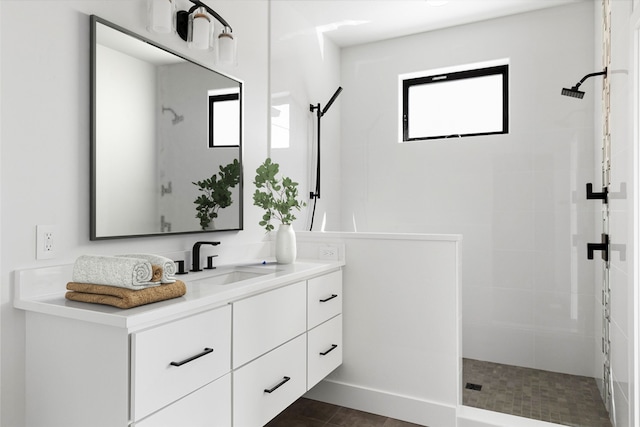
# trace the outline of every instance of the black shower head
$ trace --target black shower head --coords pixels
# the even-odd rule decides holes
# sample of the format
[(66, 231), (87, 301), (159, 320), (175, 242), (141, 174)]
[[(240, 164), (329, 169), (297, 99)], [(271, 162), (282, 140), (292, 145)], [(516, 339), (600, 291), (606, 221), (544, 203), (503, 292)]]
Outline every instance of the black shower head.
[(576, 98), (581, 99), (585, 96), (585, 92), (578, 90), (582, 83), (587, 79), (594, 76), (603, 75), (606, 79), (607, 71), (607, 67), (602, 71), (588, 74), (585, 76), (574, 86), (571, 89), (563, 88), (561, 92), (562, 95)]
[(564, 88), (563, 88), (561, 93), (562, 95), (576, 98), (581, 99), (584, 97), (585, 92), (578, 90), (578, 86), (575, 86), (570, 89)]
[(338, 88), (336, 91), (327, 103), (323, 110), (322, 109), (321, 115), (324, 115), (328, 110), (341, 92), (342, 92), (343, 88), (342, 87), (338, 87)]

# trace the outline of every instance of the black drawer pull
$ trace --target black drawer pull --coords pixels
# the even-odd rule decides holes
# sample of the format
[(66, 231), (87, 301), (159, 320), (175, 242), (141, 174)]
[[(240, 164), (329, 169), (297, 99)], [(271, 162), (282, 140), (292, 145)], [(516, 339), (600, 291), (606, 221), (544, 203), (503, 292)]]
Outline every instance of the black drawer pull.
[(324, 352), (322, 352), (318, 353), (322, 356), (324, 356), (326, 355), (338, 347), (338, 345), (334, 344), (332, 344), (331, 348)]
[(336, 294), (332, 294), (331, 296), (325, 299), (320, 299), (319, 301), (323, 303), (338, 297), (338, 295)]
[(282, 381), (270, 389), (264, 389), (264, 392), (268, 393), (272, 393), (291, 379), (290, 377), (285, 376)]
[(171, 362), (170, 365), (179, 367), (194, 360), (213, 352), (214, 350), (211, 348), (205, 348), (201, 353), (179, 362)]

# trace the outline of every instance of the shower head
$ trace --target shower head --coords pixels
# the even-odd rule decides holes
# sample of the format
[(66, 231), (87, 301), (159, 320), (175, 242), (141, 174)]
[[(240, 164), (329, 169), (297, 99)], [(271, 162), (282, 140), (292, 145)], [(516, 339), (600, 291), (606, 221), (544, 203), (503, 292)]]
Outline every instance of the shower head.
[(581, 99), (584, 97), (585, 92), (578, 90), (578, 86), (575, 86), (570, 89), (564, 88), (563, 88), (561, 93), (562, 95), (576, 98)]
[(571, 89), (563, 88), (561, 92), (562, 95), (576, 98), (581, 99), (585, 96), (585, 92), (579, 90), (579, 88), (584, 81), (591, 77), (595, 76), (602, 75), (606, 78), (607, 72), (607, 67), (602, 71), (588, 74), (585, 76), (574, 86)]
[(183, 121), (185, 116), (179, 115), (171, 108), (162, 106), (162, 112), (169, 111), (174, 115), (174, 118), (172, 120), (172, 124), (175, 125)]
[(341, 92), (342, 92), (343, 88), (342, 87), (338, 87), (338, 88), (327, 103), (323, 110), (322, 109), (321, 115), (324, 115), (328, 110)]

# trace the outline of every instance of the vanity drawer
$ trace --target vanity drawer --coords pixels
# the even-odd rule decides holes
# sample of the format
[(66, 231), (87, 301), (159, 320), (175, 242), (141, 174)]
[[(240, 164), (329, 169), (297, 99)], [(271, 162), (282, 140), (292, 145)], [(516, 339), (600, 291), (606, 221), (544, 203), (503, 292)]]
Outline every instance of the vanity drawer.
[(237, 368), (306, 331), (306, 289), (305, 282), (299, 282), (233, 303), (233, 326), (234, 330), (233, 351), (233, 367)]
[(312, 388), (342, 363), (343, 350), (342, 343), (342, 316), (339, 315), (308, 332), (308, 389)]
[(132, 421), (138, 420), (213, 381), (230, 371), (231, 327), (231, 306), (225, 306), (140, 332), (131, 334), (131, 382), (132, 392), (131, 417)]
[(234, 427), (263, 426), (265, 424), (306, 392), (306, 333), (235, 371), (233, 381), (233, 395), (234, 407), (233, 411)]
[(212, 426), (221, 427), (231, 427), (231, 373), (190, 394), (167, 407), (138, 422), (134, 423), (134, 427), (164, 427), (173, 426), (208, 427)]
[(310, 329), (342, 312), (342, 271), (335, 272), (308, 280), (308, 328)]

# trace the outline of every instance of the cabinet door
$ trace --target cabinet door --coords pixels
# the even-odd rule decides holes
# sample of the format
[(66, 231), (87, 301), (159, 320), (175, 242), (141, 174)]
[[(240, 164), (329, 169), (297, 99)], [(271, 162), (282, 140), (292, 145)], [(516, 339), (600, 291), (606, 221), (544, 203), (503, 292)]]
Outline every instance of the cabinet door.
[(342, 312), (342, 272), (338, 271), (326, 275), (310, 279), (308, 282), (308, 328), (310, 329)]
[(233, 411), (234, 427), (255, 427), (264, 425), (306, 392), (306, 335), (302, 335), (297, 338), (270, 352), (256, 360), (233, 372), (233, 396), (234, 406)]
[(231, 327), (231, 306), (225, 306), (147, 330), (131, 334), (131, 364), (132, 390), (131, 415), (133, 422), (140, 419), (226, 374), (230, 371)]
[(134, 423), (134, 427), (171, 427), (178, 426), (201, 427), (231, 427), (231, 373), (223, 377), (189, 395), (139, 422)]
[(306, 331), (306, 289), (305, 282), (301, 282), (287, 286), (233, 303), (233, 367), (237, 368)]
[(308, 332), (308, 389), (312, 388), (342, 363), (342, 316), (339, 315)]

